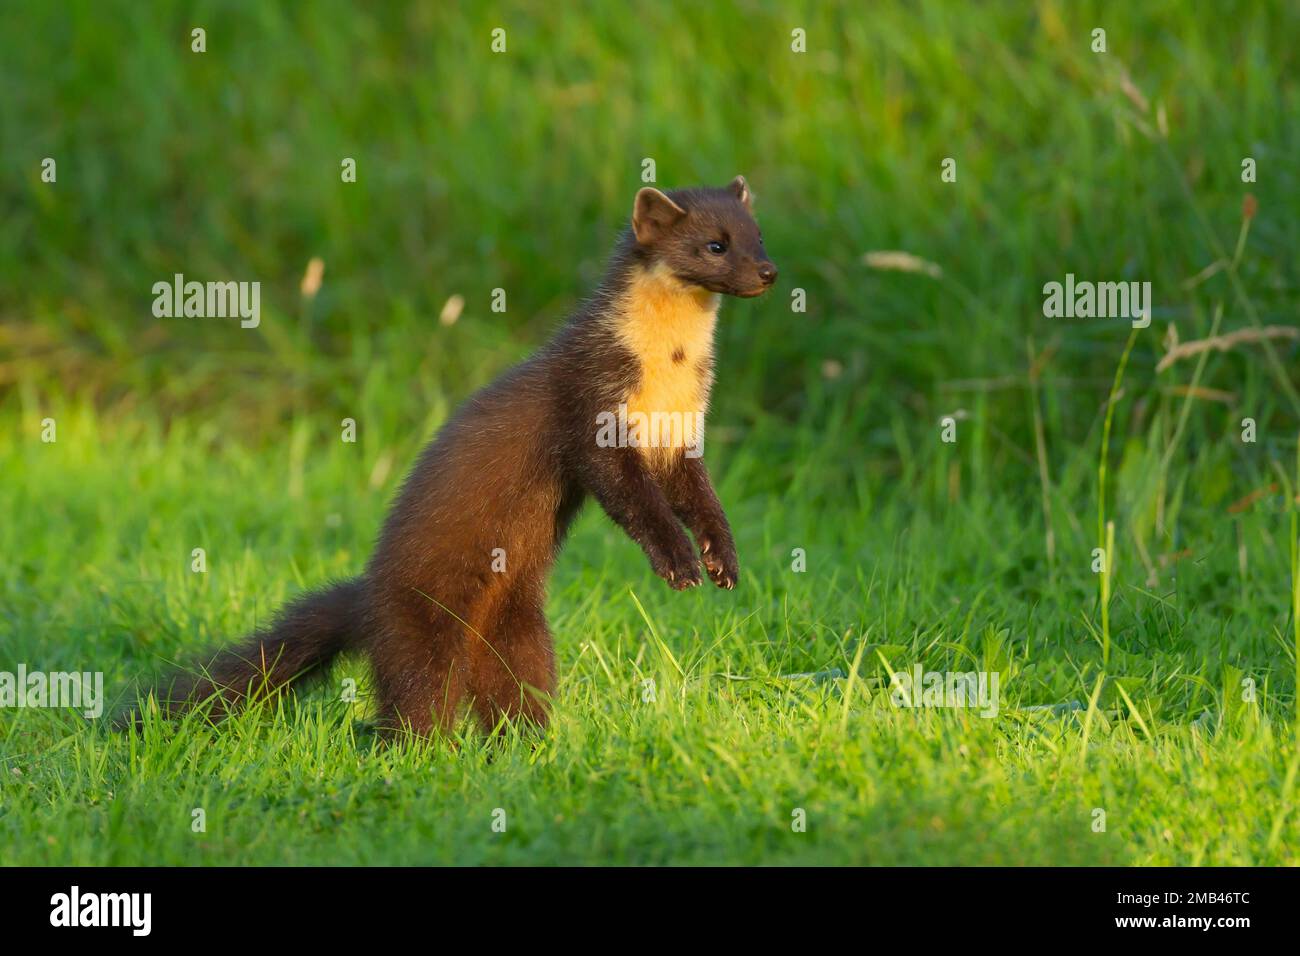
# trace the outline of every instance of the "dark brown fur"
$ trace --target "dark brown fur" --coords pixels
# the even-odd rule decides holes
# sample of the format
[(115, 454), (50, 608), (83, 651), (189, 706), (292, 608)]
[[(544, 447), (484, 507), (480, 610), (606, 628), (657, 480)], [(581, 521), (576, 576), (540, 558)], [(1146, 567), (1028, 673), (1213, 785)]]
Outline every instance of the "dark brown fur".
[[(700, 562), (717, 586), (733, 588), (740, 573), (732, 534), (701, 459), (677, 452), (657, 467), (636, 448), (599, 447), (595, 439), (597, 413), (615, 408), (638, 385), (641, 362), (613, 332), (631, 278), (657, 266), (692, 287), (739, 296), (761, 295), (776, 277), (749, 209), (749, 191), (740, 177), (727, 188), (638, 193), (633, 216), (600, 287), (549, 344), (470, 398), (423, 451), (392, 508), (370, 561), (361, 576), (300, 597), (241, 648), (221, 653), (200, 678), (186, 681), (163, 697), (165, 709), (174, 713), (210, 697), (216, 715), (242, 700), (321, 673), (342, 650), (363, 649), (375, 669), (381, 728), (427, 735), (448, 727), (466, 698), (486, 729), (515, 716), (544, 725), (556, 681), (553, 644), (543, 613), (546, 578), (576, 513), (589, 495), (643, 548), (655, 572), (679, 590), (700, 583)], [(505, 571), (493, 570), (495, 548), (504, 551)], [(695, 374), (711, 376), (711, 357)], [(727, 245), (721, 254), (707, 245), (720, 239)], [(694, 534), (700, 557), (682, 528)]]

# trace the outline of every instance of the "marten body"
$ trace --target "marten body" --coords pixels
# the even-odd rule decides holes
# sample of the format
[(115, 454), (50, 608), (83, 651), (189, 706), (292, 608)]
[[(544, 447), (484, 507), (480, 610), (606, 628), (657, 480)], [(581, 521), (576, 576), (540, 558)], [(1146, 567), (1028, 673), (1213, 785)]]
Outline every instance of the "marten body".
[[(700, 583), (700, 563), (717, 586), (733, 588), (740, 574), (732, 534), (698, 452), (713, 375), (713, 335), (720, 295), (758, 296), (777, 275), (763, 249), (744, 179), (739, 177), (725, 189), (638, 192), (632, 219), (599, 289), (545, 347), (470, 398), (421, 454), (390, 512), (368, 565), (361, 576), (300, 597), (243, 647), (221, 653), (199, 677), (164, 695), (164, 707), (175, 713), (211, 697), (215, 714), (244, 699), (319, 673), (343, 650), (362, 649), (375, 669), (380, 728), (427, 735), (448, 727), (466, 699), (488, 730), (507, 717), (544, 725), (555, 683), (553, 642), (543, 614), (546, 580), (570, 524), (589, 495), (642, 547), (655, 571), (677, 590)], [(634, 422), (657, 413), (686, 424), (652, 448), (643, 429), (621, 446), (600, 426), (621, 413)]]

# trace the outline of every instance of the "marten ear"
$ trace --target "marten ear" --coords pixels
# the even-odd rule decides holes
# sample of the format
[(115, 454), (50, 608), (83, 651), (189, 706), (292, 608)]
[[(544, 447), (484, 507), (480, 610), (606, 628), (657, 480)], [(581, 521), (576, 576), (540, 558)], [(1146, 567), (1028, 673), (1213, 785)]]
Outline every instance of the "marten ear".
[(632, 218), (632, 226), (637, 242), (648, 243), (660, 237), (685, 216), (686, 212), (664, 193), (652, 187), (644, 187), (636, 194)]
[(752, 210), (751, 195), (746, 181), (743, 175), (738, 175), (729, 183), (729, 188), (740, 202), (745, 206), (747, 210)]

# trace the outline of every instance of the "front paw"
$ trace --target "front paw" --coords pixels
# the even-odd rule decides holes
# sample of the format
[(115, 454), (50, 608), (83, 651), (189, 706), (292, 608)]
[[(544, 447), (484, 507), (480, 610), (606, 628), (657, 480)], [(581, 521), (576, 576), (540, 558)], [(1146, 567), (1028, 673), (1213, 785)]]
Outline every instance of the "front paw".
[(734, 545), (728, 536), (715, 535), (703, 535), (700, 539), (701, 556), (710, 578), (718, 587), (728, 590), (734, 589), (739, 577), (738, 559)]
[(658, 553), (652, 559), (652, 566), (655, 572), (675, 590), (684, 590), (701, 584), (700, 563), (688, 541), (684, 537), (671, 550)]

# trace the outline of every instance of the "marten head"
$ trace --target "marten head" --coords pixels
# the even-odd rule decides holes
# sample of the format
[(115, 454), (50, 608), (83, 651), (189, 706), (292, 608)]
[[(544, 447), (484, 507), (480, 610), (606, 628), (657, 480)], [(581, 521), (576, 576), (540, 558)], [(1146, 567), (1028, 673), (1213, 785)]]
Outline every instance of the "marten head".
[(662, 265), (681, 281), (714, 292), (743, 297), (759, 296), (773, 284), (778, 272), (764, 249), (761, 232), (752, 214), (750, 191), (744, 178), (738, 175), (727, 187), (676, 190), (666, 194), (648, 186), (637, 193), (632, 216), (632, 231), (636, 256), (651, 266)]

